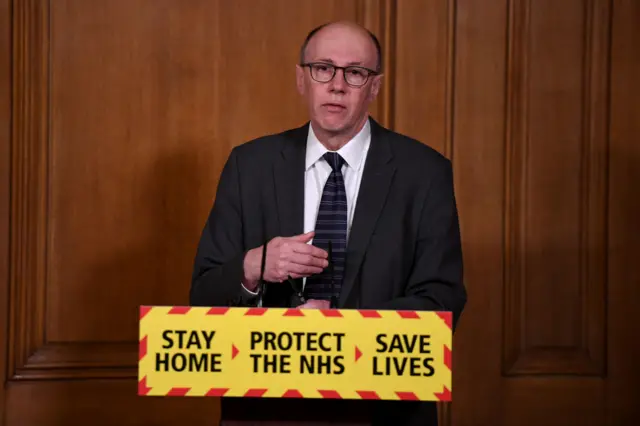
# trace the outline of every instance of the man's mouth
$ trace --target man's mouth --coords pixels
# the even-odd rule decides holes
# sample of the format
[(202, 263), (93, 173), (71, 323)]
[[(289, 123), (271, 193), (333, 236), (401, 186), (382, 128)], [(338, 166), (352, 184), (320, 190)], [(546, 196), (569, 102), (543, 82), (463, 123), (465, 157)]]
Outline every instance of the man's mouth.
[(336, 103), (327, 103), (323, 105), (327, 110), (328, 111), (334, 113), (338, 113), (343, 111), (347, 108), (344, 105)]

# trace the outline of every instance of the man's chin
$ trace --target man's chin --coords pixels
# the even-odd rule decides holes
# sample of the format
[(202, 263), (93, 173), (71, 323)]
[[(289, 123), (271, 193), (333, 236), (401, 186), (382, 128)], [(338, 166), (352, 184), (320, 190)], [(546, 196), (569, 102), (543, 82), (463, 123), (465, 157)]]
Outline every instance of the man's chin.
[(348, 126), (345, 120), (340, 120), (324, 119), (320, 121), (322, 129), (326, 132), (333, 134), (338, 134), (345, 131)]

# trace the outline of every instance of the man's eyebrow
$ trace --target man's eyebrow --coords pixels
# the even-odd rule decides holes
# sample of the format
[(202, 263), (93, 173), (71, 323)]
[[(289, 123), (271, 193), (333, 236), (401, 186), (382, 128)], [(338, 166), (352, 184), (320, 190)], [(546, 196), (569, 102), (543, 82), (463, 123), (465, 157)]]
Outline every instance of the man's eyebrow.
[(334, 64), (334, 61), (332, 59), (326, 58), (320, 58), (314, 61), (315, 62), (324, 62), (332, 64)]
[[(326, 58), (320, 58), (313, 62), (323, 62), (332, 64), (336, 64), (335, 63), (332, 59)], [(361, 61), (352, 61), (346, 64), (348, 65), (345, 66), (363, 66), (363, 62)]]

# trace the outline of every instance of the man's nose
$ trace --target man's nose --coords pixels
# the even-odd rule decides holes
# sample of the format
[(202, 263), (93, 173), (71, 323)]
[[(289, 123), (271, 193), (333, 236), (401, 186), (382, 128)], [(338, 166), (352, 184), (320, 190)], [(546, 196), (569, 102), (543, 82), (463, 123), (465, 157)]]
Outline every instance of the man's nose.
[(331, 91), (335, 91), (344, 92), (347, 86), (345, 81), (344, 74), (343, 75), (344, 71), (345, 70), (337, 69), (333, 78), (330, 83), (330, 89)]

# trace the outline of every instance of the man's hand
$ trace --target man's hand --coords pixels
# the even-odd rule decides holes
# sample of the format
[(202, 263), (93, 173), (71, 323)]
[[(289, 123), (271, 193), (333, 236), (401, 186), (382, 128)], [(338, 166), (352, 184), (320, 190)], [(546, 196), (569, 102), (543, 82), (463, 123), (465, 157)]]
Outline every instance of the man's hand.
[(297, 307), (301, 309), (307, 308), (312, 309), (329, 309), (330, 307), (330, 302), (326, 300), (320, 300), (312, 299), (301, 305)]
[[(283, 282), (290, 276), (295, 279), (321, 273), (328, 265), (327, 252), (307, 243), (314, 238), (314, 231), (291, 237), (276, 237), (267, 244), (267, 248), (264, 279), (269, 282)], [(252, 291), (256, 289), (260, 275), (260, 271), (263, 247), (261, 246), (248, 251), (244, 261), (244, 274), (243, 283), (247, 289)]]

